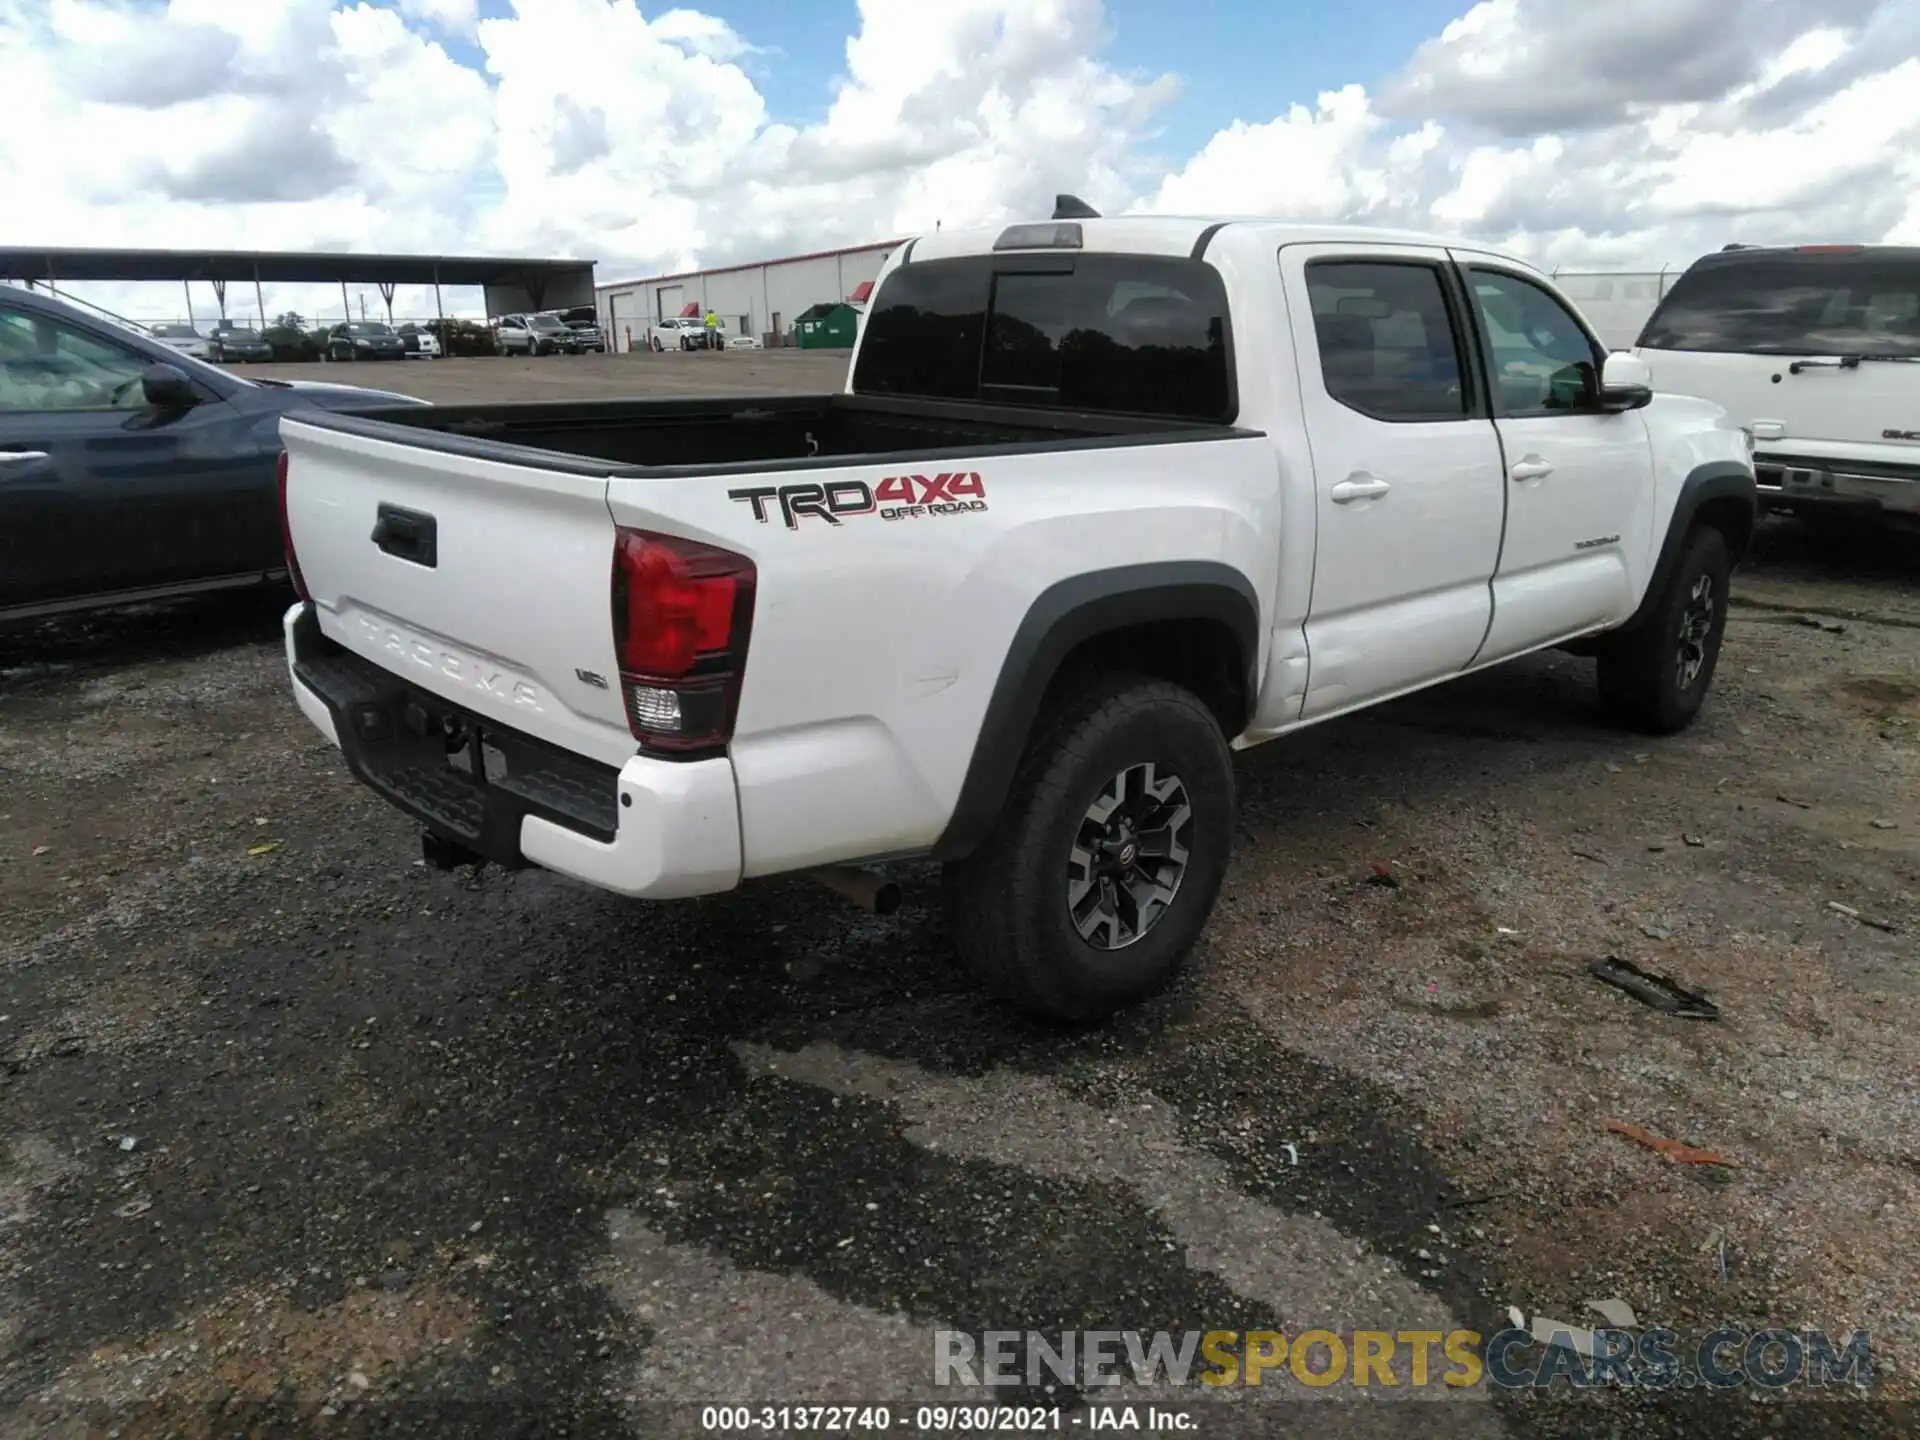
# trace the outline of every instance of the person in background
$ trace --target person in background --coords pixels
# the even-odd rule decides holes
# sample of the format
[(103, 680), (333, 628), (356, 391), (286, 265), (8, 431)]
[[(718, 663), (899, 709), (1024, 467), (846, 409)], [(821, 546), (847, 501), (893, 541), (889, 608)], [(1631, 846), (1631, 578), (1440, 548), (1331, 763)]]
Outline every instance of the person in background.
[(706, 328), (707, 346), (711, 351), (720, 349), (719, 332), (720, 321), (717, 313), (710, 309), (706, 312), (704, 323)]

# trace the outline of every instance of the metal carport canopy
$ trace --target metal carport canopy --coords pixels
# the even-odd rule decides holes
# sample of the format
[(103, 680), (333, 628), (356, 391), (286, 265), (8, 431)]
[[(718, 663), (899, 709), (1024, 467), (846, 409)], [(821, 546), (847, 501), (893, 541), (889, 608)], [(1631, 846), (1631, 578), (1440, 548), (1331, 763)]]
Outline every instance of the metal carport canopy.
[(590, 285), (595, 262), (581, 260), (322, 252), (234, 251), (16, 247), (0, 247), (0, 278), (44, 283), (78, 281), (159, 282), (202, 281), (289, 283), (503, 286), (543, 289), (556, 280), (586, 276)]

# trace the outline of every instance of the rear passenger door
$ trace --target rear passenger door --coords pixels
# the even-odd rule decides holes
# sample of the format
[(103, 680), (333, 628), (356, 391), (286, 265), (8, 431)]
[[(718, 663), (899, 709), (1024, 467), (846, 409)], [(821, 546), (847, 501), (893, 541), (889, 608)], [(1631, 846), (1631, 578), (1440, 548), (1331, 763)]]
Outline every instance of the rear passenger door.
[(1505, 539), (1493, 588), (1494, 613), (1481, 661), (1496, 661), (1630, 616), (1641, 587), (1653, 520), (1653, 462), (1644, 412), (1603, 413), (1594, 406), (1605, 352), (1583, 322), (1550, 288), (1514, 267), (1472, 255), (1458, 255), (1472, 300), (1507, 477)]
[(1499, 561), (1505, 500), (1500, 447), (1472, 366), (1465, 294), (1447, 252), (1439, 247), (1284, 246), (1280, 258), (1291, 315), (1314, 472), (1317, 536), (1307, 635), (1309, 670), (1302, 719), (1326, 716), (1458, 672), (1471, 663), (1484, 641), (1492, 611), (1490, 584)]

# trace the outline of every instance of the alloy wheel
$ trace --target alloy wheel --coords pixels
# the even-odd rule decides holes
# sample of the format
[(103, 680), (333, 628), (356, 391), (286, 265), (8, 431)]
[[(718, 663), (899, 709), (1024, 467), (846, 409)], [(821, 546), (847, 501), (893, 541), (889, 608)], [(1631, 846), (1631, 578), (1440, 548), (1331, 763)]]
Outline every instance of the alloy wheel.
[(1702, 574), (1695, 580), (1682, 613), (1676, 657), (1676, 672), (1679, 688), (1685, 692), (1696, 682), (1706, 664), (1708, 639), (1712, 631), (1716, 613), (1716, 600), (1712, 575)]
[(1187, 868), (1193, 820), (1188, 791), (1179, 776), (1161, 773), (1151, 761), (1124, 768), (1105, 784), (1082, 818), (1069, 859), (1066, 898), (1069, 915), (1082, 939), (1099, 950), (1119, 950), (1144, 937), (1171, 907)]

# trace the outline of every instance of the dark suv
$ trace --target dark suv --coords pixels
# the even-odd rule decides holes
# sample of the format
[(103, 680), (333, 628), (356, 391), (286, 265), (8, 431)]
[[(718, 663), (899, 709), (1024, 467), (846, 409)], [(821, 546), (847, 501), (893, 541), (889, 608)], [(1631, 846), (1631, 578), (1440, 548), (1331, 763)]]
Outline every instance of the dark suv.
[(274, 358), (272, 347), (262, 335), (250, 328), (236, 326), (217, 330), (209, 340), (210, 358), (221, 363), (270, 361)]
[(322, 356), (325, 360), (337, 362), (360, 360), (404, 360), (406, 353), (404, 341), (393, 328), (382, 322), (366, 321), (353, 321), (336, 325), (329, 333)]
[(573, 353), (604, 353), (609, 349), (606, 337), (598, 323), (597, 312), (593, 306), (580, 306), (558, 312), (558, 317), (571, 332)]

